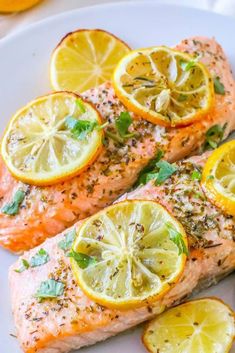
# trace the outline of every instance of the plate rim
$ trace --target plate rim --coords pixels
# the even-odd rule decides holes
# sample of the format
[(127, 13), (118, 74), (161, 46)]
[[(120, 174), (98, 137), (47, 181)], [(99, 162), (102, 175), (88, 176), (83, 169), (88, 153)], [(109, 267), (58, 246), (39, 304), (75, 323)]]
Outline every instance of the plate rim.
[(12, 41), (23, 35), (29, 31), (46, 24), (54, 21), (58, 21), (62, 18), (65, 17), (65, 18), (76, 13), (83, 13), (95, 10), (101, 10), (107, 8), (124, 7), (128, 7), (139, 6), (137, 7), (146, 6), (144, 7), (152, 6), (154, 7), (175, 9), (185, 11), (191, 11), (195, 12), (199, 14), (202, 13), (212, 17), (216, 17), (224, 20), (226, 19), (230, 21), (234, 22), (234, 17), (229, 15), (221, 14), (208, 9), (202, 9), (186, 5), (178, 4), (163, 3), (162, 0), (158, 3), (153, 0), (132, 0), (127, 2), (121, 1), (113, 1), (109, 3), (97, 4), (86, 6), (65, 11), (52, 15), (29, 24), (24, 27), (5, 35), (4, 37), (0, 38), (0, 51), (7, 43)]

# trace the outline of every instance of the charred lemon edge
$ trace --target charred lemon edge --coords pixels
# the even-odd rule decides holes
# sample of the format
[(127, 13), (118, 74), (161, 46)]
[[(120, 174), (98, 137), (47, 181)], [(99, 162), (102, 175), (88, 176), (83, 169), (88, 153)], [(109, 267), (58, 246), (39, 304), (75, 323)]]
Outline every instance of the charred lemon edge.
[(210, 94), (208, 95), (207, 104), (205, 108), (199, 109), (195, 115), (189, 118), (173, 124), (170, 123), (169, 120), (165, 119), (163, 115), (156, 112), (150, 113), (150, 110), (139, 104), (137, 106), (125, 93), (123, 89), (119, 80), (118, 73), (119, 69), (123, 66), (123, 64), (129, 57), (133, 56), (133, 60), (137, 54), (141, 52), (150, 52), (156, 48), (161, 48), (169, 50), (174, 53), (181, 56), (189, 61), (190, 61), (196, 58), (189, 54), (164, 46), (154, 46), (152, 47), (144, 48), (133, 50), (121, 59), (118, 64), (113, 74), (112, 79), (112, 83), (115, 90), (116, 95), (120, 100), (128, 109), (141, 117), (146, 120), (154, 124), (159, 125), (166, 127), (182, 127), (187, 126), (191, 124), (200, 120), (211, 112), (213, 111), (215, 103), (215, 97), (213, 81), (210, 73), (207, 67), (203, 63), (199, 62), (196, 63), (202, 70), (206, 78), (206, 82), (208, 86)]

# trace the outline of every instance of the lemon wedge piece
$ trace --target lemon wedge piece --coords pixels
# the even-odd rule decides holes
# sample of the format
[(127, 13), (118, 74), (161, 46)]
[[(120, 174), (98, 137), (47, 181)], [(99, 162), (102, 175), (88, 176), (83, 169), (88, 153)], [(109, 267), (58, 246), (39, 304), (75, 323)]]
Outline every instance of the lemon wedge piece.
[(63, 38), (54, 51), (51, 58), (50, 71), (51, 84), (54, 90), (67, 90), (79, 93), (99, 85), (110, 80), (114, 69), (117, 63), (131, 49), (124, 42), (113, 35), (105, 31), (96, 29), (97, 30), (80, 30), (70, 33)]
[(165, 126), (181, 126), (189, 124), (202, 117), (212, 108), (214, 100), (214, 89), (211, 77), (206, 67), (194, 57), (167, 47), (161, 46), (132, 51), (123, 58), (116, 67), (113, 77), (113, 82), (116, 93), (119, 98), (128, 109), (138, 114), (145, 119), (155, 124), (159, 124)]
[(101, 119), (99, 114), (93, 106), (86, 102), (73, 93), (63, 92), (58, 92), (41, 97), (31, 102), (16, 113), (10, 121), (2, 139), (1, 150), (3, 159), (10, 172), (18, 179), (24, 182), (35, 185), (50, 185), (67, 179), (84, 171), (97, 157), (102, 147), (102, 130), (97, 128), (101, 124)]
[(235, 334), (235, 321), (233, 311), (221, 301), (215, 298), (204, 298), (197, 300), (188, 302), (168, 310), (158, 316), (147, 325), (143, 337), (143, 342), (148, 351), (152, 353), (214, 353), (226, 353), (230, 350)]
[(82, 290), (97, 303), (112, 308), (125, 309), (147, 305), (163, 295), (176, 283), (184, 268), (186, 258), (187, 246), (186, 236), (183, 227), (158, 203), (151, 201), (134, 200), (117, 203), (103, 210), (86, 220), (77, 231), (77, 236), (72, 249), (71, 258), (73, 271)]
[(203, 169), (202, 178), (202, 186), (204, 191), (208, 197), (211, 201), (213, 203), (223, 210), (224, 212), (229, 214), (235, 216), (235, 140), (233, 140), (224, 144), (215, 150), (213, 152), (209, 157)]

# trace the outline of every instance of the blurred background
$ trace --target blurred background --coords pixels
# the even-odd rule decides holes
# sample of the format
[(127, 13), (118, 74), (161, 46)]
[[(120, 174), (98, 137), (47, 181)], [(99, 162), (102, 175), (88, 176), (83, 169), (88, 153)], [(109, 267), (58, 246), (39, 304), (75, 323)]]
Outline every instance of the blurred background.
[[(1, 38), (29, 24), (55, 14), (79, 8), (80, 7), (90, 6), (100, 4), (114, 2), (111, 0), (0, 0), (0, 38)], [(235, 0), (153, 0), (157, 3), (168, 3), (189, 6), (209, 10), (228, 15), (235, 16)], [(125, 2), (132, 1), (134, 0), (117, 0), (120, 2)], [(143, 0), (141, 1), (145, 2), (148, 0)]]

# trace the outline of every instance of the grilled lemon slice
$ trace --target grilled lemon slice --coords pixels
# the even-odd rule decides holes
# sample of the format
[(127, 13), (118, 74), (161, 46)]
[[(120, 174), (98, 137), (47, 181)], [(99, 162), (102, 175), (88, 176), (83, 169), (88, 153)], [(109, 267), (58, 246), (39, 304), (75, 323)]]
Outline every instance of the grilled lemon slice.
[(86, 220), (77, 231), (78, 234), (71, 254), (72, 268), (80, 286), (85, 293), (96, 302), (111, 308), (126, 309), (133, 307), (145, 306), (163, 295), (176, 283), (183, 270), (186, 258), (187, 244), (186, 236), (183, 228), (162, 206), (155, 202), (149, 201), (132, 200), (118, 203), (101, 211)]
[(79, 93), (99, 85), (102, 83), (110, 80), (114, 69), (118, 61), (131, 50), (124, 42), (113, 35), (105, 31), (96, 29), (97, 30), (80, 30), (70, 33), (64, 37), (53, 52), (50, 65), (51, 86), (56, 90), (67, 90)]
[(213, 105), (214, 97), (214, 89), (211, 77), (206, 67), (195, 58), (187, 54), (163, 46), (132, 51), (121, 60), (115, 70), (113, 77), (113, 82), (116, 93), (120, 100), (132, 111), (153, 123), (165, 126), (175, 126), (186, 125), (195, 121), (203, 116), (210, 110)]
[(208, 159), (204, 167), (202, 175), (202, 185), (205, 192), (208, 197), (211, 201), (225, 212), (234, 216), (235, 216), (235, 140), (233, 140), (224, 144), (215, 150)]
[(231, 347), (235, 333), (235, 321), (233, 311), (221, 301), (215, 298), (206, 298), (192, 301), (191, 301), (168, 310), (158, 316), (147, 325), (143, 337), (143, 342), (148, 351), (152, 353), (160, 352), (165, 353), (227, 353)]
[(59, 92), (41, 97), (31, 102), (19, 111), (12, 117), (3, 137), (1, 147), (1, 151), (4, 162), (12, 174), (18, 179), (24, 182), (35, 185), (50, 185), (67, 179), (84, 171), (96, 158), (101, 149), (103, 135), (102, 130), (94, 127), (99, 125), (101, 121), (99, 114), (92, 105), (82, 100), (76, 94), (65, 92)]

